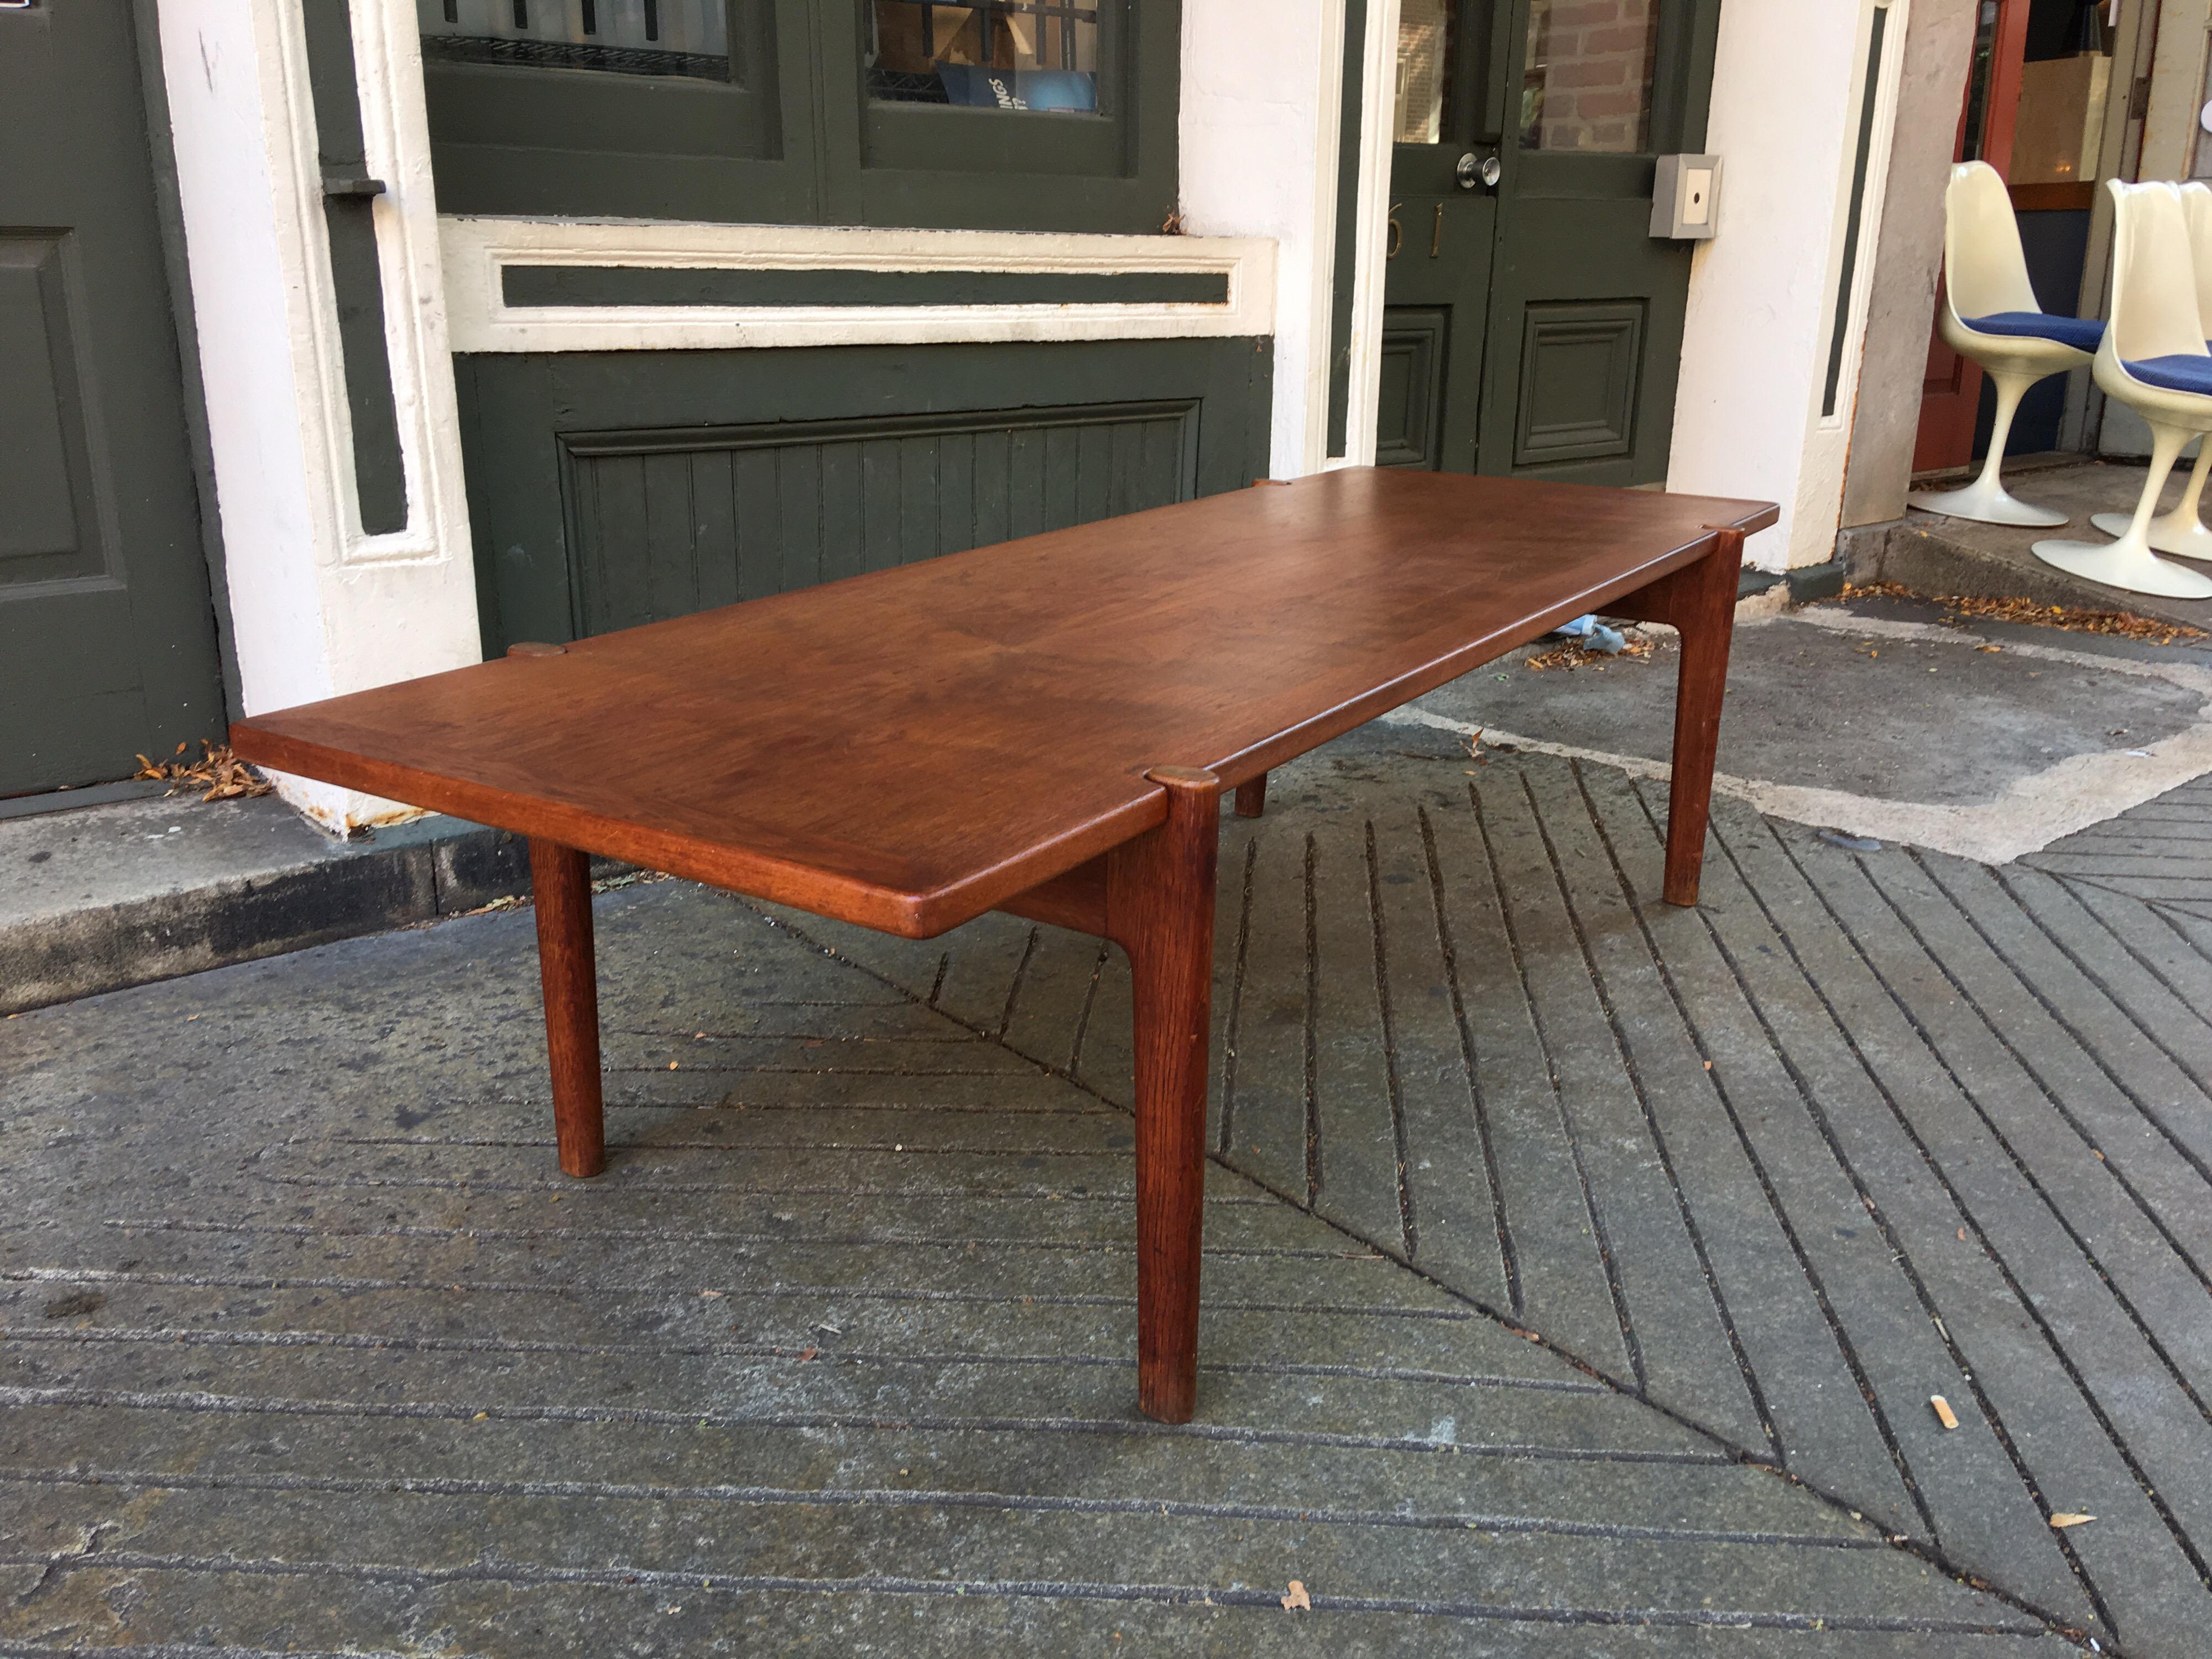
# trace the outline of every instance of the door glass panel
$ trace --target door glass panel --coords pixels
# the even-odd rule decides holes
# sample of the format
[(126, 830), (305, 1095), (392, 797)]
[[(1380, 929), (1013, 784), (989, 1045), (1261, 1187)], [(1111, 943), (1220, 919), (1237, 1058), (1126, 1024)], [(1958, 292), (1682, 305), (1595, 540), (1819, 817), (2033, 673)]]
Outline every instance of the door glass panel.
[(1648, 146), (1660, 0), (1530, 0), (1520, 122), (1521, 144), (1525, 149), (1601, 153), (1636, 153)]
[(1099, 0), (981, 0), (964, 5), (936, 3), (934, 0), (873, 0), (869, 40), (864, 45), (869, 94), (873, 100), (1089, 114), (1097, 110)]
[(416, 0), (425, 57), (448, 61), (728, 81), (732, 71), (726, 0)]
[(1994, 64), (1994, 46), (1999, 0), (1981, 0), (1977, 18), (1977, 28), (1970, 65), (1967, 98), (1958, 158), (1961, 161), (1982, 159), (1986, 135), (1990, 87)]
[(1451, 79), (1456, 0), (1401, 0), (1395, 88), (1395, 142), (1405, 143), (1434, 143), (1442, 141), (1446, 99)]

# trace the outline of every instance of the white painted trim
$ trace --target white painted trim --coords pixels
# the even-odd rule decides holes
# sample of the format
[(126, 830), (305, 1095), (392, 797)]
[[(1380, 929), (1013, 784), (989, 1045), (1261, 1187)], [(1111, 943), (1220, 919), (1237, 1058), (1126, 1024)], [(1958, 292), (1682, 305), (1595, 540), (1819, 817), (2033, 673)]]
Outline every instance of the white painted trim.
[[(386, 353), (405, 475), (407, 523), (400, 531), (371, 536), (362, 527), (335, 284), (325, 224), (325, 203), (303, 15), (285, 7), (269, 21), (270, 88), (283, 112), (283, 124), (270, 134), (271, 185), (301, 290), (304, 436), (321, 463), (323, 501), (344, 565), (440, 560), (468, 540), (458, 443), (458, 413), (434, 261), (434, 208), (415, 13), (403, 0), (362, 0), (349, 9), (367, 171), (388, 186), (372, 204), (383, 295)], [(411, 125), (420, 142), (410, 147), (404, 140)]]
[[(342, 491), (349, 507), (346, 562), (356, 564), (404, 560), (440, 560), (470, 549), (457, 395), (452, 366), (417, 17), (410, 0), (355, 0), (350, 15), (367, 172), (387, 185), (374, 203), (389, 374), (405, 475), (406, 526), (402, 531), (371, 537), (361, 532), (357, 490)], [(337, 414), (347, 437), (336, 476), (353, 480), (350, 424), (341, 376)]]
[(1321, 0), (1315, 80), (1316, 119), (1310, 209), (1314, 249), (1308, 267), (1309, 287), (1303, 301), (1309, 322), (1304, 364), (1303, 428), (1298, 471), (1304, 474), (1325, 469), (1329, 459), (1328, 423), (1330, 388), (1344, 59), (1346, 50), (1346, 0)]
[[(1881, 62), (1871, 67), (1877, 77), (1875, 106), (1868, 112), (1870, 137), (1850, 293), (1840, 295), (1842, 250), (1850, 213), (1850, 172), (1856, 160), (1852, 146), (1846, 145), (1846, 174), (1838, 194), (1833, 244), (1838, 251), (1826, 314), (1832, 319), (1838, 302), (1845, 307), (1846, 322), (1834, 412), (1827, 416), (1814, 409), (1815, 423), (1826, 433), (1847, 428), (1852, 419), (1861, 368), (1901, 88), (1904, 51), (1910, 22), (1910, 0), (1873, 0), (1867, 13), (1869, 32), (1875, 12), (1887, 9)], [(1851, 89), (1850, 108), (1856, 111), (1864, 99), (1865, 53), (1863, 42), (1859, 52), (1861, 68)]]
[[(411, 0), (355, 0), (355, 40), (368, 160), (391, 193), (375, 210), (394, 397), (409, 477), (410, 525), (390, 537), (362, 533), (301, 10), (293, 0), (167, 0), (156, 9), (243, 704), (251, 714), (462, 665), (480, 657), (474, 574), (459, 473), (456, 404), (442, 327), (428, 154)], [(279, 793), (329, 828), (344, 830), (411, 810), (331, 786), (279, 775)]]
[[(439, 222), (453, 350), (465, 352), (540, 352), (1270, 336), (1274, 329), (1275, 244), (1266, 238), (1093, 235), (450, 216)], [(1225, 303), (1160, 302), (867, 306), (507, 306), (500, 273), (508, 264), (677, 269), (1061, 274), (1221, 274), (1227, 283)]]
[(1385, 291), (1389, 179), (1395, 141), (1395, 75), (1401, 0), (1370, 0), (1364, 66), (1360, 164), (1358, 169), (1346, 452), (1333, 465), (1372, 465), (1375, 459)]

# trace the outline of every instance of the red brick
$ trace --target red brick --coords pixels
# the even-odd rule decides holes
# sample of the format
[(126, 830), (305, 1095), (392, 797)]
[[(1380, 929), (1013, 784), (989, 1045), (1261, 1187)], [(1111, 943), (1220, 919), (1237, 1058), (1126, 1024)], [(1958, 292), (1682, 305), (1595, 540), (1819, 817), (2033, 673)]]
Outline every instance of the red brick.
[(1548, 15), (1550, 27), (1555, 32), (1596, 25), (1601, 26), (1614, 23), (1621, 20), (1621, 0), (1577, 0), (1576, 3), (1555, 7)]
[(1578, 116), (1585, 120), (1617, 117), (1633, 117), (1641, 114), (1644, 101), (1639, 91), (1624, 89), (1591, 89), (1577, 94), (1575, 108)]
[[(1648, 53), (1653, 34), (1647, 22), (1636, 21), (1609, 28), (1587, 30), (1580, 39), (1578, 56), (1588, 58), (1617, 55), (1632, 57), (1639, 60)], [(1554, 52), (1554, 57), (1565, 58), (1565, 52)]]
[(1629, 81), (1632, 64), (1626, 58), (1619, 58), (1579, 62), (1554, 62), (1546, 70), (1547, 85), (1567, 88), (1587, 87), (1617, 87)]

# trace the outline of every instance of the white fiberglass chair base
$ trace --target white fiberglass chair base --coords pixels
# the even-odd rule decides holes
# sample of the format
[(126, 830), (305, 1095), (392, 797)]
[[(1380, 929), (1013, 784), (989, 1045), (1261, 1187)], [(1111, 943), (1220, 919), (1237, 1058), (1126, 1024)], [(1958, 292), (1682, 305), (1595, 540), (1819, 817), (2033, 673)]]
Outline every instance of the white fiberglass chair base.
[(2094, 373), (2100, 390), (2143, 416), (2153, 433), (2153, 455), (2136, 507), (2119, 540), (2108, 544), (2045, 540), (2033, 544), (2035, 556), (2056, 568), (2113, 587), (2159, 597), (2187, 599), (2212, 599), (2212, 576), (2161, 557), (2151, 547), (2149, 533), (2157, 502), (2179, 454), (2192, 438), (2212, 430), (2212, 361), (2199, 315), (2189, 235), (2179, 194), (2172, 184), (2110, 181), (2115, 201), (2111, 321), (2097, 353)]
[[(2212, 562), (2212, 531), (2203, 524), (2198, 507), (2209, 477), (2212, 477), (2212, 442), (2201, 444), (2185, 495), (2173, 509), (2153, 520), (2148, 529), (2148, 546), (2158, 552)], [(2190, 240), (2201, 325), (2212, 323), (2212, 187), (2193, 179), (2180, 187), (2180, 198)], [(2118, 512), (2094, 514), (2090, 522), (2098, 530), (2116, 538), (2126, 534), (2132, 515)]]
[(2050, 527), (2068, 523), (2068, 514), (2021, 501), (2003, 489), (1999, 474), (2014, 415), (2025, 393), (2041, 379), (2087, 364), (2102, 331), (2098, 323), (2042, 313), (2031, 284), (2008, 188), (2001, 176), (1985, 162), (1973, 161), (1954, 167), (1947, 190), (1943, 299), (1937, 329), (1946, 344), (1989, 373), (1995, 392), (1994, 427), (1980, 475), (1962, 489), (1912, 493), (1906, 500), (1911, 507), (1962, 519), (2010, 526)]
[(1999, 471), (2013, 416), (2025, 392), (2049, 371), (2014, 374), (1991, 369), (1996, 395), (1996, 418), (1986, 457), (1980, 474), (1968, 485), (1944, 491), (1915, 491), (1907, 495), (1907, 504), (1913, 508), (1976, 521), (2028, 527), (2055, 527), (2069, 522), (2068, 514), (2023, 501), (2003, 489)]
[[(2148, 527), (2148, 544), (2156, 552), (2212, 562), (2212, 529), (2203, 524), (2198, 507), (2212, 465), (2212, 443), (2201, 447), (2182, 501), (2172, 510), (2154, 519)], [(2102, 513), (2093, 515), (2090, 522), (2095, 529), (2112, 537), (2124, 536), (2131, 523), (2131, 515), (2120, 513)]]
[[(2154, 597), (2188, 599), (2212, 599), (2212, 577), (2158, 555), (2149, 539), (2153, 508), (2179, 452), (2197, 434), (2186, 429), (2154, 425), (2154, 454), (2144, 493), (2133, 519), (2122, 520), (2120, 539), (2109, 543), (2049, 540), (2034, 543), (2032, 551), (2043, 562), (2104, 585)], [(2194, 499), (2188, 504), (2194, 517)]]

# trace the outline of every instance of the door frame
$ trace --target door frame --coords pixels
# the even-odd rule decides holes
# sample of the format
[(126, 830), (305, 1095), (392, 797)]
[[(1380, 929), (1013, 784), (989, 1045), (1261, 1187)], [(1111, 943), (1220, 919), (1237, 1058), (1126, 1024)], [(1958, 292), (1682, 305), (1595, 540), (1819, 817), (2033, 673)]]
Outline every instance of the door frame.
[[(1362, 76), (1356, 196), (1349, 246), (1352, 257), (1348, 394), (1343, 453), (1328, 453), (1327, 411), (1331, 354), (1325, 325), (1317, 349), (1309, 355), (1308, 453), (1315, 470), (1375, 465), (1381, 373), (1391, 168), (1395, 149), (1396, 51), (1401, 0), (1367, 0), (1365, 36), (1359, 61)], [(1709, 81), (1686, 110), (1654, 106), (1655, 136), (1663, 118), (1678, 132), (1684, 121), (1702, 128), (1710, 96)], [(1320, 187), (1341, 215), (1340, 159), (1334, 144), (1323, 143), (1317, 171)], [(1525, 0), (1500, 0), (1490, 50), (1512, 39), (1525, 16)], [(1316, 260), (1319, 277), (1316, 315), (1327, 321), (1334, 276), (1330, 258)], [(1502, 158), (1513, 142), (1510, 116), (1496, 141)], [(1688, 29), (1673, 34), (1673, 50), (1694, 49)], [(1345, 0), (1328, 0), (1338, 15), (1333, 28), (1341, 37)], [(1346, 41), (1338, 59), (1350, 68), (1352, 43)], [(1340, 224), (1337, 216), (1323, 214), (1319, 224)], [(1527, 164), (1522, 155), (1507, 162), (1508, 167)]]
[[(1952, 368), (1948, 385), (1924, 373), (1912, 463), (1914, 473), (1970, 465), (1984, 374), (1979, 366), (1952, 351)], [(1997, 0), (1998, 10), (1990, 45), (1990, 69), (1979, 159), (1987, 161), (2002, 176), (2008, 174), (2023, 66), (2025, 37), (2030, 10), (2029, 0)], [(1973, 94), (1973, 67), (1970, 58), (1953, 145), (1954, 166), (1959, 162), (1968, 139), (1966, 124)], [(1929, 368), (1933, 368), (1938, 353), (1950, 351), (1931, 324)], [(1945, 274), (1939, 276), (1936, 307), (1941, 312)]]
[[(1317, 471), (1375, 465), (1381, 374), (1390, 173), (1395, 143), (1395, 71), (1401, 0), (1367, 0), (1366, 29), (1359, 58), (1362, 82), (1352, 231), (1348, 241), (1353, 258), (1345, 447), (1338, 456), (1327, 454), (1329, 352), (1326, 329), (1321, 331), (1322, 349), (1310, 355), (1308, 392), (1309, 451)], [(1322, 183), (1334, 197), (1339, 183), (1339, 157), (1332, 152), (1320, 172)], [(1318, 286), (1324, 319), (1334, 274), (1332, 270)], [(1348, 41), (1339, 59), (1351, 61)], [(1320, 222), (1336, 223), (1336, 214), (1328, 214)]]

